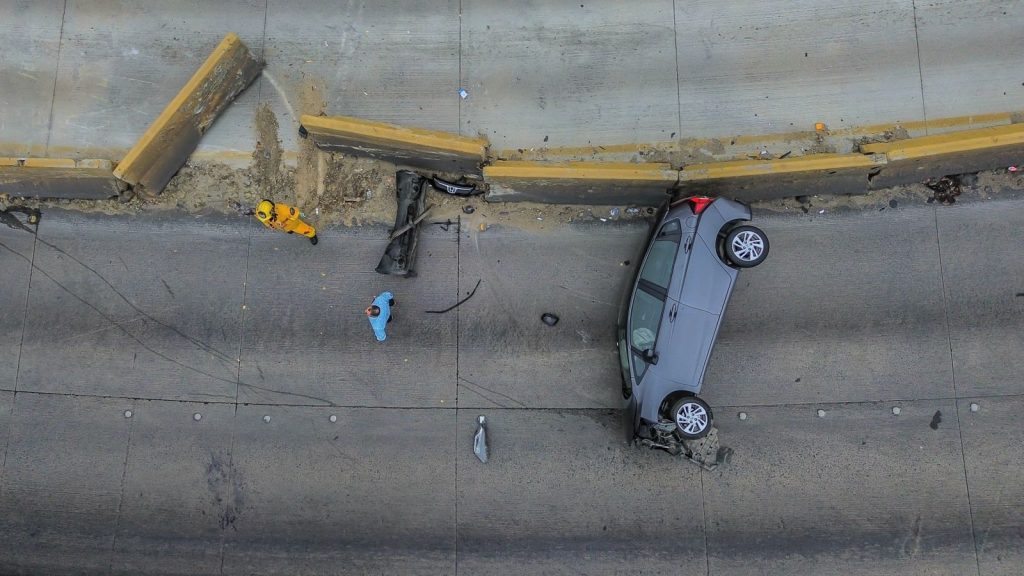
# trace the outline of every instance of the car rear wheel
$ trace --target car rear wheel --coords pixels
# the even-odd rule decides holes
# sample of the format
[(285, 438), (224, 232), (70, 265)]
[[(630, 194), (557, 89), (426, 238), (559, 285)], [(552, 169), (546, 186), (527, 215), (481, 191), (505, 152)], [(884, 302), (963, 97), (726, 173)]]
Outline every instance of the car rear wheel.
[(701, 438), (708, 434), (712, 426), (713, 418), (710, 408), (705, 402), (695, 396), (687, 396), (676, 401), (673, 405), (669, 415), (675, 423), (678, 431), (683, 438), (690, 439)]
[(769, 249), (769, 242), (763, 231), (756, 227), (747, 225), (734, 227), (728, 234), (725, 240), (724, 247), (727, 257), (731, 263), (738, 267), (747, 268), (756, 266), (766, 259)]

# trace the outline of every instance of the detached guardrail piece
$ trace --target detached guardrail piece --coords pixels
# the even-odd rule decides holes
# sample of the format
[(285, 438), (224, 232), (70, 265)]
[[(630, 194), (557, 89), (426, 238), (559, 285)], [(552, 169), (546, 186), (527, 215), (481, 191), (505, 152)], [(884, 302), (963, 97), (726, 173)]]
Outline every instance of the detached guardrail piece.
[(116, 167), (114, 175), (143, 193), (151, 195), (159, 194), (196, 148), (200, 139), (217, 117), (260, 73), (263, 64), (234, 33), (229, 33), (214, 50), (207, 59)]
[(745, 201), (752, 201), (815, 194), (866, 194), (869, 182), (886, 163), (883, 155), (843, 154), (811, 154), (806, 156), (767, 160), (739, 160), (686, 165), (679, 173), (679, 188), (681, 192), (727, 197)]
[(1024, 153), (1024, 123), (999, 126), (872, 144), (860, 146), (863, 153), (884, 154), (888, 164), (871, 182), (871, 188), (880, 188), (917, 182), (946, 175), (967, 173), (1000, 168), (1020, 163)]
[(309, 136), (320, 149), (383, 160), (402, 166), (434, 171), (479, 174), (486, 157), (489, 144), (488, 139), (465, 137), (457, 134), (418, 128), (407, 127), (343, 116), (323, 116), (301, 115), (300, 135)]
[(573, 204), (621, 204), (658, 205), (666, 199), (669, 191), (677, 185), (678, 173), (668, 164), (657, 163), (571, 162), (554, 163), (525, 161), (496, 161), (484, 168), (483, 173), (490, 190), (486, 197), (490, 201), (524, 201)]
[(117, 197), (122, 186), (112, 173), (113, 164), (110, 160), (89, 159), (81, 160), (45, 158), (0, 158), (0, 193), (15, 197), (100, 200)]

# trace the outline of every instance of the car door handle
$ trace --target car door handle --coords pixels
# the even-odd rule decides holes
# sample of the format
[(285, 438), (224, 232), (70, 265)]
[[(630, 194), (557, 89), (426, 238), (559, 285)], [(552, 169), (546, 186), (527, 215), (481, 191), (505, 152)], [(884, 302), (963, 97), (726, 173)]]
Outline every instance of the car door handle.
[(677, 304), (673, 304), (669, 315), (670, 322), (674, 322), (675, 319), (678, 311), (678, 306)]
[(694, 241), (694, 237), (691, 233), (691, 235), (688, 235), (684, 243), (684, 252), (688, 253), (692, 247)]

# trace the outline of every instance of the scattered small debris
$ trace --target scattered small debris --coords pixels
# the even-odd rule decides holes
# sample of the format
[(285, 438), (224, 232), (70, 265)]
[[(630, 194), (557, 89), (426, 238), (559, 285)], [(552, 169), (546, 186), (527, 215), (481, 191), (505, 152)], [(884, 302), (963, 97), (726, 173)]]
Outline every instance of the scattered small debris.
[(826, 210), (822, 209), (817, 213), (822, 214), (824, 214)]
[(960, 175), (950, 175), (941, 177), (937, 180), (928, 180), (924, 182), (925, 186), (932, 190), (934, 194), (927, 202), (930, 203), (937, 201), (945, 205), (950, 205), (956, 203), (956, 197), (960, 196), (962, 191), (962, 180)]
[(629, 266), (630, 264), (630, 260), (625, 260), (620, 263), (620, 266)]
[(133, 412), (130, 410), (126, 410), (124, 413), (124, 417), (126, 418), (130, 418), (133, 416)]
[(630, 207), (625, 210), (625, 213), (630, 216), (634, 216), (640, 214), (640, 209), (636, 207)]
[(202, 419), (202, 417), (201, 413), (197, 413), (199, 412), (193, 414), (193, 419), (196, 421), (198, 421)]
[(890, 208), (894, 209), (898, 207), (898, 201), (894, 199), (891, 199), (888, 204)]
[(459, 301), (455, 304), (443, 310), (437, 311), (426, 311), (426, 313), (439, 314), (443, 314), (455, 309), (467, 301), (474, 296), (482, 281), (482, 279), (478, 279), (478, 280), (472, 291), (464, 298)]
[(614, 207), (609, 210), (609, 215), (611, 219), (617, 219), (620, 215), (620, 209), (616, 207)]
[(474, 436), (473, 450), (475, 455), (482, 463), (486, 463), (488, 460), (488, 449), (486, 429), (486, 419), (483, 415), (477, 416), (477, 430)]
[(746, 420), (747, 418), (747, 413), (745, 412), (739, 412), (738, 416), (739, 420)]
[(464, 88), (459, 88), (458, 92), (457, 92), (461, 99), (465, 100), (464, 99), (468, 98), (469, 92)]
[(942, 421), (942, 417), (941, 410), (937, 410), (934, 414), (930, 423), (929, 426), (932, 430), (938, 430), (939, 425)]
[(1014, 165), (1010, 165), (1007, 170), (1012, 173), (1018, 172), (1020, 168)]
[(900, 415), (901, 413), (901, 408), (897, 406), (894, 406), (892, 409), (892, 414), (896, 415)]
[(778, 157), (778, 159), (782, 159), (786, 158), (791, 155), (792, 151), (787, 151)]
[(482, 232), (487, 230), (487, 224), (485, 223), (480, 223), (478, 227), (478, 230)]
[(264, 415), (263, 417), (263, 421), (268, 424), (271, 420), (271, 416), (269, 415)]
[(333, 423), (335, 423), (337, 420), (337, 416), (333, 414), (332, 413), (329, 417), (329, 421)]
[(472, 214), (475, 212), (475, 208), (470, 205), (466, 205), (462, 207), (462, 212), (465, 214)]
[(980, 405), (976, 403), (971, 403), (970, 406), (970, 411), (973, 412), (978, 412), (980, 409)]
[(541, 319), (543, 323), (549, 326), (555, 326), (559, 322), (559, 318), (557, 315), (550, 313), (542, 313)]
[(825, 410), (821, 409), (818, 409), (817, 412), (817, 416), (820, 418), (824, 418), (826, 414)]

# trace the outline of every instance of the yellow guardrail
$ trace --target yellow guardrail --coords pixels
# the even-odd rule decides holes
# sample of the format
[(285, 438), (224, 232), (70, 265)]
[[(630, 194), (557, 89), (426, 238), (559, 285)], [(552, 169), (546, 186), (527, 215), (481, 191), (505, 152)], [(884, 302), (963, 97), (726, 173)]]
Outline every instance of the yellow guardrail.
[(114, 172), (117, 178), (136, 187), (143, 193), (158, 194), (196, 148), (201, 137), (217, 117), (259, 74), (263, 64), (234, 33), (229, 33), (216, 48), (119, 163)]
[(112, 174), (113, 162), (106, 160), (86, 159), (82, 160), (49, 158), (0, 158), (0, 193), (15, 197), (58, 198), (67, 199), (107, 199), (118, 195), (120, 191), (119, 181)]
[(324, 116), (302, 115), (301, 120), (302, 128), (320, 148), (376, 158), (397, 164), (446, 172), (478, 173), (487, 156), (488, 142), (485, 138), (467, 137), (451, 133), (426, 129), (407, 127), (344, 116)]

